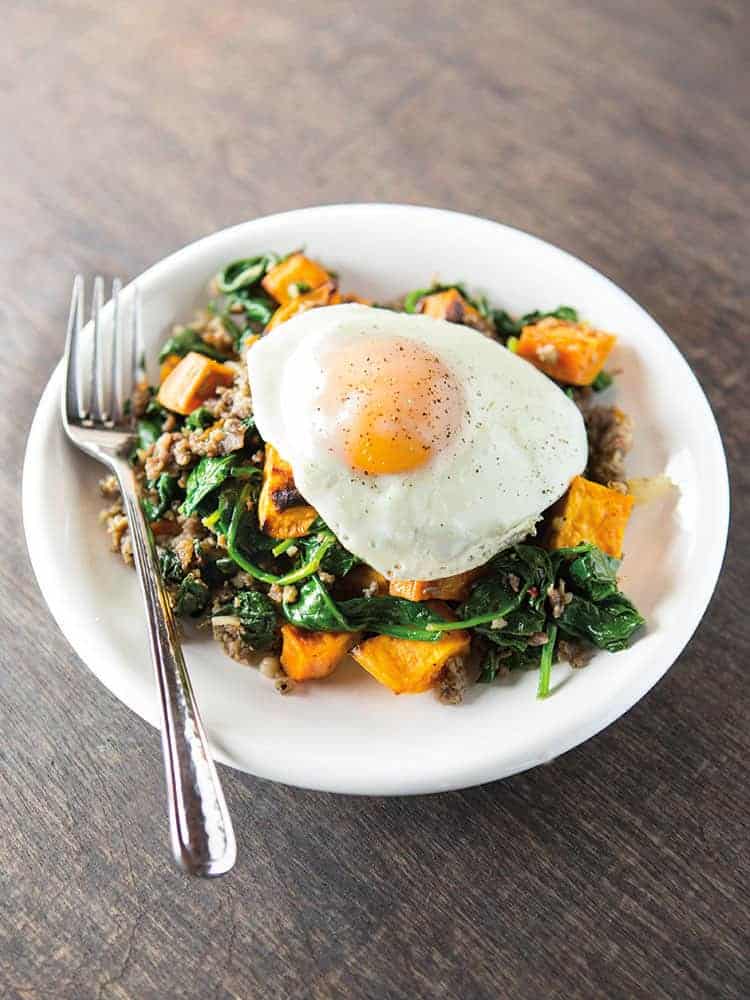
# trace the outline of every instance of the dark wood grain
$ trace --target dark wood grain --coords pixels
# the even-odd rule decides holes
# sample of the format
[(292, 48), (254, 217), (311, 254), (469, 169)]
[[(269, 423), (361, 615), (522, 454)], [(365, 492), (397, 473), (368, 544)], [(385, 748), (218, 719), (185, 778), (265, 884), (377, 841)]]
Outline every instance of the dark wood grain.
[[(748, 913), (748, 568), (747, 254), (750, 145), (747, 4), (626, 0), (507, 3), (334, 2), (101, 4), (91, 0), (5, 0), (0, 47), (0, 387), (1, 690), (0, 797), (0, 995), (15, 998), (359, 998), (734, 997), (749, 996)], [(131, 276), (183, 242), (238, 220), (299, 205), (344, 200), (391, 200), (434, 204), (489, 216), (535, 232), (590, 261), (632, 293), (669, 331), (696, 370), (716, 410), (732, 468), (734, 522), (726, 564), (711, 610), (677, 665), (647, 698), (608, 731), (550, 765), (482, 789), (417, 799), (358, 799), (297, 791), (223, 771), (241, 856), (233, 876), (210, 884), (186, 880), (169, 865), (158, 735), (121, 705), (78, 662), (47, 613), (27, 563), (18, 511), (24, 435), (49, 372), (60, 353), (70, 277), (75, 270)]]

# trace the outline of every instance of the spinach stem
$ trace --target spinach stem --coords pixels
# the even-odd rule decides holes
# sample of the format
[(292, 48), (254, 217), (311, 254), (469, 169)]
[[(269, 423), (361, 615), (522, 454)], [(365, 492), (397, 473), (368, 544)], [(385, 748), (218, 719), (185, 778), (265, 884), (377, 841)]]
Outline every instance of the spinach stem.
[(520, 597), (525, 593), (526, 587), (523, 592), (511, 602), (497, 610), (473, 617), (473, 618), (441, 624), (430, 622), (426, 623), (424, 627), (427, 631), (434, 632), (439, 632), (473, 628), (479, 625), (490, 623), (496, 619), (502, 618), (517, 607), (520, 602)]
[(277, 557), (285, 552), (294, 545), (296, 544), (297, 540), (296, 538), (287, 538), (282, 541), (272, 549), (272, 556)]
[(547, 697), (550, 693), (550, 687), (551, 671), (554, 653), (554, 649), (558, 630), (556, 625), (550, 625), (547, 631), (548, 638), (546, 643), (543, 648), (540, 661), (538, 688), (536, 697), (542, 699)]
[(322, 539), (312, 558), (306, 563), (289, 573), (279, 576), (267, 572), (249, 561), (239, 550), (237, 544), (237, 538), (250, 487), (250, 483), (243, 488), (235, 505), (227, 536), (227, 550), (230, 557), (235, 563), (252, 576), (262, 582), (284, 586), (295, 583), (311, 575), (317, 571), (326, 552), (336, 541), (335, 536), (330, 532), (321, 532)]

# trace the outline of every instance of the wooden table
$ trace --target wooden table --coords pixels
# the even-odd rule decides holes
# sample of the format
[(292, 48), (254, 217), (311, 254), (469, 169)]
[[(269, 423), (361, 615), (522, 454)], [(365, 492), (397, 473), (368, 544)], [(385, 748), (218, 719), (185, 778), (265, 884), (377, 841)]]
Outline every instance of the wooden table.
[[(747, 444), (748, 74), (748, 6), (741, 1), (475, 2), (286, 3), (197, 2), (104, 5), (91, 0), (2, 4), (0, 245), (2, 584), (0, 795), (0, 996), (17, 998), (357, 998), (736, 997), (749, 995), (748, 916), (748, 593)], [(158, 735), (113, 698), (74, 657), (42, 603), (26, 557), (18, 505), (24, 439), (39, 396), (60, 351), (73, 271), (131, 276), (179, 245), (240, 219), (307, 204), (351, 200), (390, 200), (433, 204), (485, 215), (532, 231), (593, 263), (634, 295), (671, 334), (700, 377), (718, 417), (732, 468), (736, 517), (721, 582), (706, 618), (674, 669), (638, 706), (609, 730), (550, 765), (490, 786), (425, 798), (361, 799), (304, 792), (222, 772), (238, 833), (240, 859), (234, 875), (217, 882), (188, 881), (169, 864)]]

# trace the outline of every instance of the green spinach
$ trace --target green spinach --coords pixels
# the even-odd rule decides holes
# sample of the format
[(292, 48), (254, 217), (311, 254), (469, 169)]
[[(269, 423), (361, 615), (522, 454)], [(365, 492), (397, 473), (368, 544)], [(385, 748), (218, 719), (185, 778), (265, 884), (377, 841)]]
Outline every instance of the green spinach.
[(160, 571), (165, 583), (177, 584), (181, 582), (185, 575), (179, 558), (175, 552), (170, 549), (164, 548), (158, 548), (158, 555)]
[(537, 694), (538, 699), (545, 698), (549, 695), (550, 691), (551, 670), (553, 662), (557, 632), (557, 626), (551, 625), (547, 632), (547, 641), (543, 647), (540, 659), (539, 674)]
[(644, 625), (645, 621), (632, 604), (622, 593), (598, 602), (574, 595), (563, 611), (558, 621), (560, 631), (572, 636), (588, 640), (601, 649), (614, 652), (627, 648), (634, 633)]
[(336, 602), (317, 575), (313, 575), (299, 588), (296, 600), (282, 604), (284, 615), (293, 623), (299, 627), (315, 631), (363, 631), (422, 641), (432, 642), (440, 638), (440, 631), (427, 631), (426, 625), (443, 623), (443, 619), (425, 604), (396, 597), (357, 598)]
[(175, 599), (175, 613), (182, 617), (197, 617), (205, 610), (209, 602), (210, 594), (208, 586), (201, 579), (189, 574), (183, 578), (179, 585)]
[(300, 628), (317, 631), (354, 631), (332, 597), (317, 576), (313, 575), (299, 588), (297, 598), (293, 603), (286, 602), (282, 604), (283, 613), (288, 620)]
[(339, 607), (353, 630), (370, 632), (421, 641), (435, 641), (441, 637), (445, 620), (425, 603), (412, 601), (399, 597), (381, 596), (375, 596), (367, 598), (354, 598), (340, 602)]
[(553, 317), (571, 322), (578, 322), (578, 311), (569, 306), (561, 305), (554, 310), (548, 311), (542, 311), (536, 310), (521, 316), (518, 320), (514, 320), (506, 310), (500, 309), (493, 311), (492, 316), (496, 330), (502, 337), (517, 337), (521, 332), (524, 326), (534, 324), (547, 317)]
[(275, 605), (266, 595), (258, 591), (246, 590), (238, 592), (231, 604), (220, 609), (217, 614), (233, 614), (240, 618), (244, 639), (253, 649), (258, 651), (267, 649), (275, 644), (278, 630), (278, 622)]
[(277, 254), (271, 252), (250, 258), (238, 259), (228, 264), (216, 277), (216, 283), (219, 290), (225, 294), (234, 292), (251, 287), (259, 283), (264, 276), (280, 259)]
[(192, 470), (187, 481), (185, 499), (179, 510), (183, 515), (188, 516), (193, 513), (204, 498), (223, 483), (231, 473), (231, 469), (235, 459), (234, 454), (223, 457), (204, 457)]
[(282, 586), (294, 584), (310, 576), (318, 570), (325, 554), (336, 542), (335, 536), (328, 530), (319, 532), (310, 542), (301, 563), (288, 573), (281, 575), (271, 573), (250, 560), (247, 553), (255, 557), (260, 553), (270, 553), (276, 545), (275, 540), (260, 531), (255, 513), (247, 510), (247, 502), (254, 484), (248, 483), (243, 488), (235, 505), (227, 534), (227, 551), (236, 564), (256, 579), (267, 583)]
[(142, 498), (142, 506), (148, 522), (156, 521), (164, 515), (171, 503), (179, 494), (178, 478), (164, 473), (154, 482), (149, 484), (149, 488), (157, 493), (158, 502), (154, 503), (148, 496)]
[(227, 355), (219, 351), (204, 341), (198, 332), (192, 329), (185, 327), (172, 334), (164, 344), (160, 351), (158, 359), (161, 364), (169, 355), (176, 355), (182, 357), (192, 352), (197, 352), (217, 361), (227, 361)]
[(215, 419), (211, 413), (206, 407), (200, 406), (189, 414), (185, 421), (185, 427), (194, 430), (202, 430), (214, 423)]

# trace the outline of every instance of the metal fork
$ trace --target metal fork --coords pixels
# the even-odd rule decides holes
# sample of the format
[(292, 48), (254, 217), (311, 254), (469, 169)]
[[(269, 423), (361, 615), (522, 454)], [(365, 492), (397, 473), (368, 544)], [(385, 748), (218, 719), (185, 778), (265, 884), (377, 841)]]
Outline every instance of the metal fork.
[[(137, 384), (140, 368), (141, 334), (141, 302), (137, 285), (131, 289), (130, 323), (123, 323), (122, 282), (113, 280), (110, 316), (103, 316), (104, 281), (96, 276), (93, 287), (90, 332), (84, 326), (84, 280), (79, 274), (74, 281), (64, 361), (65, 379), (62, 401), (62, 422), (68, 437), (76, 446), (105, 465), (117, 477), (132, 539), (134, 561), (146, 607), (150, 647), (157, 677), (162, 717), (161, 736), (166, 773), (171, 842), (174, 858), (185, 871), (199, 876), (218, 876), (232, 869), (236, 858), (235, 837), (220, 783), (209, 750), (182, 652), (168, 596), (160, 572), (155, 544), (141, 509), (134, 471), (127, 457), (134, 441), (134, 428), (125, 404)], [(89, 346), (88, 393), (82, 390), (81, 367), (86, 338)]]

